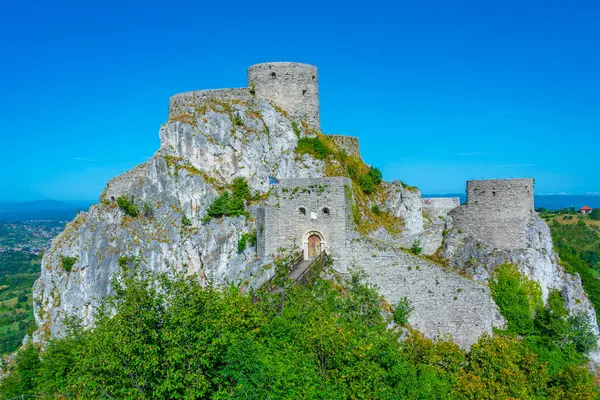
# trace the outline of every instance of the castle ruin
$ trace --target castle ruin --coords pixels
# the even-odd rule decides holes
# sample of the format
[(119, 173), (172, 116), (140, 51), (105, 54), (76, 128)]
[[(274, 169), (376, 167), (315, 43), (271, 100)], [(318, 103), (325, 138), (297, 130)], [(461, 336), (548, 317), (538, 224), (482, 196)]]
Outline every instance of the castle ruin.
[(248, 88), (201, 90), (177, 94), (170, 98), (169, 109), (169, 119), (181, 114), (192, 113), (194, 108), (203, 105), (212, 100), (225, 101), (249, 101), (255, 98), (268, 100), (295, 118), (306, 121), (315, 129), (320, 130), (318, 79), (317, 68), (311, 65), (292, 62), (271, 62), (252, 65), (248, 70)]

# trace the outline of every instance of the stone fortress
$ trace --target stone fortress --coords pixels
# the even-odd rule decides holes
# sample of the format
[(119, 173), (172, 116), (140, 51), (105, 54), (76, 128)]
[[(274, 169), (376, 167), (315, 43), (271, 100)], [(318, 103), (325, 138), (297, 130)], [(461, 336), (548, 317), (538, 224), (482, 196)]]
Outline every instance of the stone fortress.
[(318, 79), (317, 68), (311, 65), (292, 62), (272, 62), (253, 65), (248, 70), (248, 88), (204, 90), (195, 91), (177, 94), (171, 97), (169, 105), (169, 118), (189, 112), (191, 108), (200, 106), (211, 100), (228, 101), (249, 101), (255, 98), (268, 100), (282, 109), (293, 117), (306, 121), (315, 128), (320, 129)]
[[(396, 235), (381, 227), (362, 235), (354, 225), (354, 210), (362, 199), (354, 199), (353, 181), (343, 176), (327, 176), (325, 160), (296, 152), (299, 139), (320, 133), (319, 89), (317, 68), (301, 63), (278, 62), (253, 65), (248, 70), (248, 88), (191, 91), (170, 97), (168, 121), (160, 127), (161, 146), (150, 160), (109, 181), (99, 203), (80, 215), (56, 239), (42, 261), (41, 276), (34, 288), (34, 309), (38, 328), (33, 340), (42, 341), (46, 331), (55, 336), (64, 332), (63, 314), (74, 314), (91, 326), (99, 299), (110, 294), (111, 278), (120, 271), (119, 256), (139, 254), (142, 268), (159, 273), (178, 271), (199, 278), (201, 282), (239, 282), (258, 287), (274, 275), (273, 258), (285, 251), (301, 251), (306, 264), (324, 251), (333, 258), (333, 269), (342, 274), (361, 268), (369, 282), (377, 286), (384, 300), (393, 305), (404, 297), (415, 307), (409, 318), (410, 325), (432, 339), (449, 336), (464, 349), (505, 323), (492, 297), (488, 283), (495, 266), (508, 262), (514, 263), (524, 275), (540, 283), (543, 293), (560, 289), (570, 312), (586, 312), (598, 333), (594, 308), (586, 297), (578, 277), (565, 273), (554, 253), (549, 228), (533, 211), (534, 179), (479, 180), (467, 182), (467, 203), (462, 206), (457, 198), (421, 198), (420, 192), (399, 182), (381, 182), (381, 198), (366, 200), (362, 207), (380, 206), (389, 217), (404, 221), (403, 230)], [(262, 200), (249, 206), (250, 219), (244, 216), (204, 219), (211, 204), (236, 177), (245, 177), (253, 193), (260, 193)], [(138, 206), (149, 203), (156, 208), (152, 218), (127, 218), (115, 203), (121, 195), (134, 199)], [(358, 138), (341, 135), (326, 136), (348, 155), (361, 158)], [(256, 247), (250, 246), (239, 252), (240, 238), (256, 232)], [(61, 264), (63, 255), (78, 259), (72, 271), (65, 271)], [(418, 254), (410, 249), (419, 243), (423, 250)]]
[[(258, 228), (258, 254), (263, 259), (291, 246), (302, 250), (305, 258), (312, 258), (321, 251), (326, 251), (332, 255), (337, 269), (345, 272), (348, 268), (348, 244), (352, 235), (352, 200), (351, 181), (347, 178), (329, 178), (297, 179), (276, 181), (272, 186), (274, 199), (257, 210)], [(458, 198), (426, 198), (422, 200), (422, 207), (432, 221), (444, 220), (449, 214), (453, 218), (455, 225), (463, 232), (496, 248), (521, 248), (525, 242), (526, 226), (533, 211), (533, 179), (467, 181), (467, 205), (461, 206)], [(292, 62), (271, 62), (253, 65), (248, 68), (248, 88), (201, 90), (182, 93), (171, 96), (169, 104), (169, 119), (182, 114), (193, 114), (195, 107), (200, 107), (212, 101), (233, 101), (248, 102), (259, 99), (268, 100), (297, 120), (306, 121), (311, 127), (320, 131), (320, 120), (318, 74), (316, 66)], [(346, 150), (347, 154), (360, 157), (358, 138), (341, 135), (328, 135), (336, 145)]]

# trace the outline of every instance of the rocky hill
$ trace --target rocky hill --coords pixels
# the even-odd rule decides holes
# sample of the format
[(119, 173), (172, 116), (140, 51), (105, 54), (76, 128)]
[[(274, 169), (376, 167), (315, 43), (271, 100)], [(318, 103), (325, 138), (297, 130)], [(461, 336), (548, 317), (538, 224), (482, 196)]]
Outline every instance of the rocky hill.
[[(503, 326), (504, 320), (493, 300), (488, 284), (495, 267), (507, 262), (514, 263), (524, 275), (540, 284), (544, 298), (553, 289), (560, 290), (571, 313), (585, 312), (597, 334), (596, 314), (585, 294), (578, 278), (565, 272), (553, 250), (548, 226), (532, 212), (517, 215), (518, 222), (505, 225), (519, 229), (519, 246), (503, 247), (465, 222), (478, 210), (474, 204), (461, 206), (446, 201), (440, 206), (423, 203), (419, 190), (399, 182), (367, 182), (362, 178), (372, 170), (361, 160), (357, 139), (325, 135), (298, 115), (283, 109), (268, 99), (245, 94), (241, 99), (215, 98), (178, 109), (160, 129), (161, 145), (153, 158), (109, 182), (98, 204), (79, 214), (55, 240), (43, 259), (41, 276), (34, 286), (35, 315), (38, 326), (33, 338), (38, 344), (65, 334), (65, 322), (74, 316), (89, 327), (93, 325), (96, 306), (111, 290), (110, 280), (118, 272), (138, 262), (142, 269), (157, 272), (182, 272), (204, 284), (236, 281), (247, 287), (258, 286), (273, 275), (272, 260), (306, 246), (301, 237), (279, 252), (262, 253), (257, 245), (240, 246), (239, 242), (253, 235), (265, 235), (261, 214), (271, 209), (283, 207), (287, 187), (276, 182), (346, 176), (347, 225), (338, 248), (327, 248), (328, 237), (323, 238), (322, 248), (345, 257), (335, 257), (334, 268), (343, 274), (357, 268), (363, 269), (371, 282), (379, 286), (384, 297), (391, 305), (406, 297), (414, 308), (409, 320), (411, 325), (432, 339), (449, 336), (466, 349), (483, 334)], [(236, 179), (243, 178), (250, 188), (241, 213), (215, 216), (210, 207), (230, 189)], [(323, 195), (301, 184), (291, 190), (309, 199)], [(327, 216), (312, 216), (309, 209), (307, 224), (327, 222)], [(600, 361), (598, 354), (593, 354), (594, 361)]]

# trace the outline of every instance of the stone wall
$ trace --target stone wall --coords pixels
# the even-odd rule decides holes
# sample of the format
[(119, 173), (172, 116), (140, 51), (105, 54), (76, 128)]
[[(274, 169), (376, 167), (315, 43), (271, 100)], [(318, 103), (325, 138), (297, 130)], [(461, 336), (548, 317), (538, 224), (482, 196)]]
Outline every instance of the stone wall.
[(484, 242), (495, 248), (502, 249), (520, 249), (525, 247), (526, 239), (527, 224), (534, 211), (533, 195), (534, 183), (533, 179), (515, 179), (467, 181), (467, 205), (453, 210), (450, 214), (453, 219), (454, 228), (466, 233), (476, 239)]
[(318, 79), (317, 68), (311, 65), (291, 62), (272, 62), (257, 64), (249, 67), (248, 72), (249, 88), (254, 91), (257, 98), (266, 99), (272, 102), (293, 116), (307, 121), (312, 126), (320, 130), (319, 102)]
[(110, 180), (107, 184), (106, 188), (100, 196), (101, 200), (110, 201), (114, 201), (119, 197), (125, 195), (129, 195), (135, 187), (141, 185), (143, 180), (146, 176), (147, 167), (147, 163), (139, 165), (128, 171)]
[[(261, 257), (269, 256), (278, 252), (281, 248), (290, 249), (306, 249), (308, 236), (313, 232), (318, 232), (323, 237), (325, 250), (333, 257), (335, 268), (341, 272), (346, 272), (346, 246), (348, 234), (351, 227), (351, 214), (352, 192), (345, 187), (351, 187), (351, 181), (347, 178), (332, 178), (294, 179), (281, 180), (278, 184), (274, 185), (267, 204), (264, 208), (264, 217), (259, 212), (258, 225), (258, 250)], [(260, 220), (264, 218), (264, 225)]]
[(203, 90), (194, 91), (177, 94), (171, 97), (169, 103), (169, 119), (181, 114), (192, 114), (195, 107), (199, 107), (211, 101), (230, 101), (234, 100), (243, 101), (248, 101), (253, 97), (248, 88), (235, 88), (231, 89), (225, 89)]
[(434, 224), (443, 223), (446, 217), (450, 211), (460, 206), (460, 198), (456, 197), (451, 198), (422, 198), (422, 208), (423, 210)]
[(359, 158), (360, 159), (361, 157), (359, 145), (359, 139), (356, 137), (342, 135), (336, 134), (328, 134), (327, 137), (331, 139), (340, 149), (344, 149), (346, 151), (347, 155)]
[(386, 249), (384, 245), (375, 241), (363, 238), (354, 238), (349, 245), (349, 266), (364, 270), (370, 282), (378, 287), (381, 294), (392, 305), (396, 305), (401, 298), (406, 297), (414, 309), (409, 316), (409, 322), (413, 328), (418, 329), (427, 337), (434, 340), (438, 338), (451, 336), (452, 340), (464, 348), (469, 348), (484, 333), (492, 334), (492, 329), (503, 325), (504, 321), (492, 299), (489, 287), (475, 282), (420, 258), (406, 253)]

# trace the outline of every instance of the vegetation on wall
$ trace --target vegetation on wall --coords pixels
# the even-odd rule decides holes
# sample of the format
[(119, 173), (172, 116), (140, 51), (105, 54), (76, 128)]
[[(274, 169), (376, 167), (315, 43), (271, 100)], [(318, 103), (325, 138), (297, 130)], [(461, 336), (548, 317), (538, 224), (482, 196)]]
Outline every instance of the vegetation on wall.
[(321, 133), (310, 128), (307, 124), (303, 124), (304, 131), (311, 133), (315, 137), (303, 137), (299, 139), (296, 151), (297, 155), (308, 154), (325, 162), (325, 168), (324, 172), (326, 176), (344, 176), (352, 179), (352, 192), (355, 203), (353, 210), (353, 217), (356, 228), (360, 233), (366, 234), (375, 230), (380, 227), (384, 227), (391, 234), (401, 233), (404, 223), (401, 218), (393, 216), (388, 210), (382, 209), (380, 205), (385, 203), (386, 195), (386, 189), (382, 183), (382, 174), (379, 169), (367, 166), (359, 157), (348, 155), (346, 151), (338, 146), (332, 139)]
[(474, 399), (509, 398), (592, 399), (597, 393), (592, 374), (574, 363), (553, 373), (525, 341), (509, 336), (484, 336), (466, 353), (451, 341), (440, 339), (435, 344), (413, 331), (402, 341), (403, 330), (387, 328), (392, 318), (405, 322), (406, 310), (393, 316), (383, 310), (379, 294), (356, 274), (348, 281), (317, 280), (309, 286), (284, 286), (285, 296), (262, 292), (246, 293), (234, 285), (220, 289), (180, 278), (149, 277), (134, 269), (114, 281), (115, 295), (105, 299), (93, 331), (82, 330), (75, 324), (67, 338), (50, 341), (42, 355), (31, 345), (19, 352), (9, 373), (0, 384), (0, 393), (5, 398), (20, 396), (49, 396), (86, 398), (251, 399), (280, 398), (361, 399)]
[(77, 257), (64, 256), (60, 256), (60, 263), (63, 269), (68, 272), (71, 272), (73, 267), (77, 261)]

